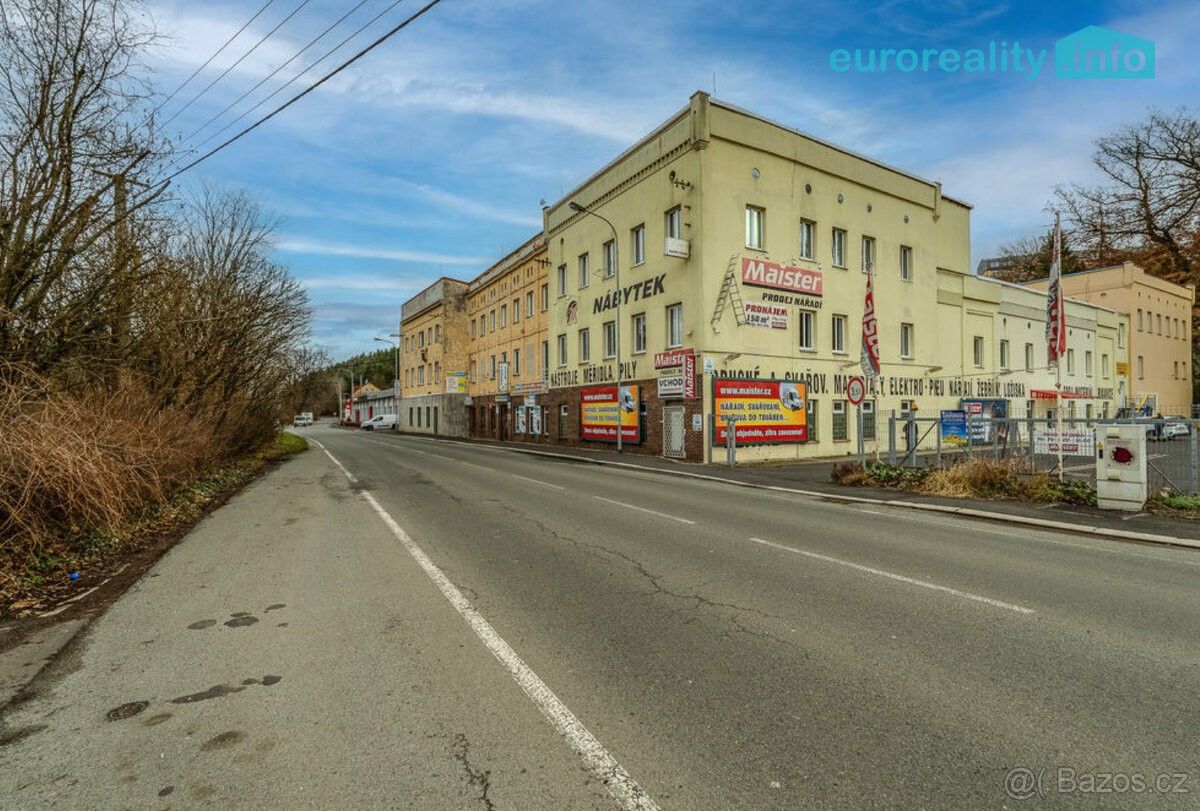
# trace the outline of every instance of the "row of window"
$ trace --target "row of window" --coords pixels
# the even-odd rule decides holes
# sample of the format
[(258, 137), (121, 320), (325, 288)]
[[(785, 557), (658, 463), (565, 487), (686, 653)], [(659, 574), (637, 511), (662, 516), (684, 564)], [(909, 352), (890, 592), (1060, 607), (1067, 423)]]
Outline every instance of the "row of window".
[[(748, 249), (765, 250), (766, 208), (750, 205), (745, 209), (745, 244)], [(818, 256), (817, 235), (817, 222), (801, 218), (799, 225), (798, 240), (798, 256), (803, 259), (816, 260)], [(846, 254), (847, 230), (834, 227), (830, 232), (830, 261), (834, 268), (848, 268)], [(875, 237), (863, 234), (860, 245), (860, 262), (862, 271), (867, 272), (875, 266), (877, 253)], [(898, 259), (899, 277), (904, 281), (912, 281), (914, 273), (912, 246), (900, 245)]]
[[(500, 364), (509, 364), (509, 353), (505, 351), (498, 354), (492, 354), (489, 359), (487, 379), (496, 379)], [(520, 377), (522, 373), (522, 353), (519, 347), (512, 350), (512, 360), (509, 366), (509, 377)], [(549, 365), (549, 341), (541, 341), (541, 366), (543, 378), (547, 376)], [(471, 382), (477, 382), (478, 368), (477, 361), (473, 359), (470, 361), (469, 378)], [(537, 367), (531, 364), (528, 371), (532, 375), (537, 375)], [(531, 343), (529, 352), (532, 352), (533, 345)]]
[(405, 369), (404, 374), (406, 386), (415, 386), (425, 385), (428, 371), (428, 382), (431, 384), (436, 384), (441, 374), (440, 361), (436, 361), (432, 364), (427, 364), (415, 367)]
[(441, 325), (439, 323), (417, 333), (408, 335), (404, 339), (404, 347), (405, 351), (410, 351), (431, 346), (441, 341)]
[[(479, 315), (478, 320), (472, 318), (470, 326), (471, 339), (485, 336), (489, 331), (494, 333), (498, 328), (502, 329), (508, 327), (510, 309), (507, 303), (493, 309), (488, 313)], [(513, 298), (511, 304), (512, 324), (518, 324), (521, 317), (521, 298)], [(534, 316), (534, 291), (528, 291), (525, 295), (525, 317), (530, 318)], [(540, 289), (540, 308), (543, 313), (549, 308), (549, 295), (548, 284), (543, 284)], [(497, 325), (497, 318), (499, 314), (499, 325)]]
[[(1138, 332), (1147, 332), (1159, 335), (1164, 335), (1164, 322), (1162, 313), (1157, 314), (1137, 308), (1136, 318)], [(1185, 319), (1175, 318), (1167, 315), (1165, 336), (1183, 340), (1189, 337), (1190, 330)]]
[[(666, 307), (666, 348), (678, 348), (683, 346), (684, 336), (683, 311), (681, 302)], [(647, 352), (646, 313), (639, 313), (632, 316), (633, 347), (632, 352), (635, 354)], [(617, 329), (615, 321), (609, 321), (602, 324), (603, 342), (603, 359), (615, 358), (617, 354)], [(585, 327), (577, 330), (578, 363), (586, 363), (591, 361), (590, 329)], [(564, 333), (557, 336), (557, 362), (560, 367), (568, 365), (568, 336)]]

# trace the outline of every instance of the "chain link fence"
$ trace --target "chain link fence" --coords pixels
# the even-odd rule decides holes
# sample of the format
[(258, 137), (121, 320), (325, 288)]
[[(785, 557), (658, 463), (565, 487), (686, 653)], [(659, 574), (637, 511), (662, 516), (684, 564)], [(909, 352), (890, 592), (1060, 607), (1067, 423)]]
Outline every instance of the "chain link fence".
[(886, 460), (895, 465), (948, 467), (973, 458), (1005, 461), (1030, 474), (1058, 471), (1058, 451), (1061, 444), (1064, 477), (1095, 484), (1097, 444), (1104, 439), (1103, 426), (1119, 424), (1136, 424), (1146, 431), (1149, 485), (1152, 492), (1168, 490), (1184, 494), (1200, 494), (1200, 420), (1176, 418), (1104, 419), (1062, 418), (1060, 431), (1057, 420), (1047, 417), (996, 417), (955, 411), (931, 417), (892, 412), (887, 419)]

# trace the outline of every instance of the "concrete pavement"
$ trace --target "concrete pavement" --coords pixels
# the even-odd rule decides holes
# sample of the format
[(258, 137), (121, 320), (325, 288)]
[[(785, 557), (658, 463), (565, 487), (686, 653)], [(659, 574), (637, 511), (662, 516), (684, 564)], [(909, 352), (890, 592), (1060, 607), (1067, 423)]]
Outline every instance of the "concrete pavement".
[[(471, 619), (472, 610), (644, 794), (644, 804), (683, 808), (908, 805), (949, 808), (1012, 805), (1003, 781), (1012, 769), (1189, 774), (1180, 787), (1200, 791), (1196, 717), (1200, 556), (1186, 550), (1144, 547), (885, 508), (875, 508), (518, 455), (503, 450), (317, 427), (309, 435), (324, 446), (274, 472), (204, 523), (104, 617), (27, 702), (8, 713), (0, 759), (0, 793), (23, 805), (141, 805), (169, 787), (181, 804), (569, 808), (630, 804), (630, 794), (610, 791), (579, 744)], [(396, 527), (470, 605), (456, 605), (395, 531)], [(107, 722), (105, 713), (129, 701), (150, 702), (134, 717)]]

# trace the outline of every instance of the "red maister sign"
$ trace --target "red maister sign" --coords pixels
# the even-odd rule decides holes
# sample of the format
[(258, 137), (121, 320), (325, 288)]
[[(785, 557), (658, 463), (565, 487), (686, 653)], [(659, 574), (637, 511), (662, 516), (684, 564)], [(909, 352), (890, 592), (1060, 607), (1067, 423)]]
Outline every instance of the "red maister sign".
[(823, 278), (820, 271), (791, 266), (785, 266), (775, 262), (750, 258), (742, 258), (742, 284), (782, 290), (809, 295), (819, 296), (823, 294)]

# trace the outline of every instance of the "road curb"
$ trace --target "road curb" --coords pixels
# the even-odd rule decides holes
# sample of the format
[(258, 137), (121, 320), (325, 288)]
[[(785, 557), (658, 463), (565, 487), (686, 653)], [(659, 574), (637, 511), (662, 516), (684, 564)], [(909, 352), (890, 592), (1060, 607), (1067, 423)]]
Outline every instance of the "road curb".
[(547, 457), (569, 461), (623, 468), (671, 476), (684, 477), (743, 487), (858, 503), (896, 507), (921, 511), (946, 513), (960, 516), (1113, 539), (1200, 549), (1200, 540), (1114, 529), (956, 506), (833, 493), (742, 481), (688, 471), (651, 467), (624, 462), (584, 457), (529, 448), (471, 442), (412, 434), (401, 433), (395, 435), (420, 438), (473, 448), (489, 448), (502, 451)]

